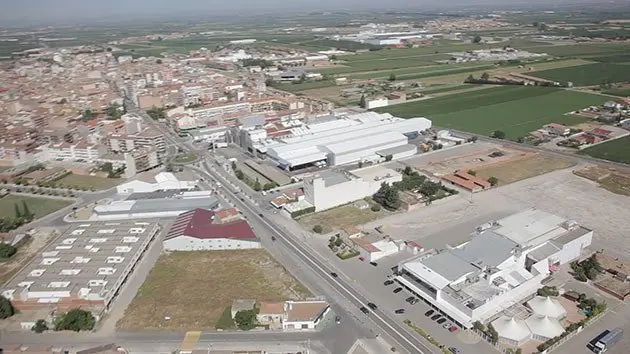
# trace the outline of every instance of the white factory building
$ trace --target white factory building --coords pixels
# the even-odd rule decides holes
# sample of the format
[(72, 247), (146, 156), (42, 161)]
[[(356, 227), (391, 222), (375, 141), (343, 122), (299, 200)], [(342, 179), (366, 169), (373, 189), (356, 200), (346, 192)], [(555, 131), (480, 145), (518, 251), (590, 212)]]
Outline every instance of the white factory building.
[(379, 166), (374, 166), (351, 171), (327, 171), (316, 174), (314, 176), (304, 179), (304, 200), (314, 206), (316, 211), (321, 211), (352, 202), (372, 195), (378, 191), (382, 183), (391, 184), (395, 182), (402, 181), (402, 175), (397, 171)]
[(173, 194), (160, 198), (150, 198), (129, 199), (121, 201), (112, 201), (106, 204), (98, 205), (94, 207), (92, 216), (89, 220), (122, 220), (152, 218), (159, 218), (174, 217), (179, 215), (184, 212), (198, 208), (213, 209), (219, 205), (218, 199), (213, 195), (211, 191), (186, 191)]
[(490, 222), (477, 228), (476, 233), (470, 241), (454, 248), (449, 248), (436, 254), (423, 255), (413, 260), (399, 264), (396, 279), (399, 283), (461, 326), (469, 329), (475, 321), (486, 322), (510, 307), (518, 304), (535, 293), (542, 283), (559, 265), (567, 263), (580, 257), (582, 250), (592, 243), (593, 231), (580, 226), (576, 222), (532, 208), (496, 221)]
[(412, 118), (408, 119), (396, 118), (389, 114), (381, 114), (373, 112), (367, 112), (358, 114), (345, 116), (319, 123), (305, 125), (292, 129), (292, 137), (282, 138), (266, 146), (264, 152), (281, 167), (288, 170), (323, 163), (331, 166), (335, 166), (353, 163), (382, 160), (386, 155), (391, 154), (388, 149), (395, 149), (396, 156), (392, 155), (393, 159), (411, 156), (417, 152), (415, 146), (409, 145), (409, 138), (431, 127), (431, 121), (425, 118)]
[(161, 172), (154, 176), (155, 181), (154, 183), (137, 180), (131, 181), (117, 186), (117, 194), (124, 195), (136, 193), (149, 193), (158, 191), (179, 190), (194, 190), (197, 185), (197, 181), (183, 181), (178, 179), (173, 173), (167, 172)]

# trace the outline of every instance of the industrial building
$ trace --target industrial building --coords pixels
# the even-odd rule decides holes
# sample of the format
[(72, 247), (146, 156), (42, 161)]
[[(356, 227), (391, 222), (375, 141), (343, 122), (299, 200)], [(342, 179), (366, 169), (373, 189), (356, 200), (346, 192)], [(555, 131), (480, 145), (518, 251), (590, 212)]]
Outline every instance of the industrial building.
[(316, 211), (321, 211), (352, 202), (372, 195), (377, 192), (383, 183), (390, 184), (395, 182), (402, 181), (402, 175), (397, 171), (379, 166), (374, 166), (351, 171), (325, 171), (304, 179), (304, 191), (305, 201), (314, 206)]
[(472, 240), (459, 246), (447, 249), (436, 254), (425, 254), (413, 260), (399, 264), (396, 279), (400, 284), (437, 309), (454, 322), (469, 329), (475, 321), (486, 322), (503, 311), (533, 295), (543, 282), (558, 266), (579, 258), (583, 249), (592, 243), (593, 231), (580, 226), (576, 222), (532, 208), (497, 221), (493, 221), (478, 227)]
[(160, 226), (155, 222), (122, 221), (124, 222), (99, 222), (76, 224), (62, 234), (49, 244), (3, 288), (1, 294), (12, 302), (14, 307), (21, 311), (46, 309), (51, 311), (64, 312), (70, 309), (79, 307), (99, 313), (108, 307), (144, 252), (160, 232)]
[(117, 186), (117, 193), (121, 195), (126, 195), (136, 193), (147, 193), (159, 191), (179, 190), (181, 191), (188, 190), (186, 191), (194, 190), (197, 186), (197, 181), (183, 181), (178, 179), (173, 173), (167, 172), (161, 172), (154, 176), (154, 183), (137, 180), (131, 181)]
[(261, 248), (261, 243), (248, 223), (240, 217), (236, 209), (222, 210), (218, 212), (202, 209), (196, 209), (181, 214), (174, 222), (169, 232), (165, 237), (163, 244), (165, 250), (180, 251), (221, 250), (236, 250)]
[[(385, 150), (407, 146), (410, 138), (431, 127), (431, 121), (425, 118), (417, 118), (403, 119), (394, 117), (389, 114), (381, 114), (373, 112), (367, 112), (358, 114), (338, 117), (319, 123), (305, 125), (291, 129), (292, 137), (278, 139), (262, 148), (261, 152), (265, 153), (282, 168), (288, 170), (293, 170), (309, 166), (323, 164), (334, 166), (360, 162), (375, 162), (383, 159), (381, 152)], [(416, 151), (410, 148), (402, 150), (394, 159), (413, 155)]]
[(152, 194), (138, 198), (131, 198), (121, 201), (113, 201), (107, 204), (94, 206), (92, 220), (114, 220), (156, 218), (175, 217), (184, 212), (198, 208), (213, 209), (219, 206), (219, 200), (209, 191), (188, 191), (186, 192), (177, 192), (174, 194), (167, 194), (166, 197), (154, 198)]

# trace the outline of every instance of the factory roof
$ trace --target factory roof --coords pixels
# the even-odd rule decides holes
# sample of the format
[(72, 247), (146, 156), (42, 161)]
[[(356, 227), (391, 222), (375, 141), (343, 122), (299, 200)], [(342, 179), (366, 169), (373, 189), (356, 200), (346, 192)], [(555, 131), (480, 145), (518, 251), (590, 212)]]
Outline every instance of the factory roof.
[(534, 208), (530, 208), (522, 212), (514, 214), (497, 221), (500, 226), (493, 231), (498, 234), (510, 239), (523, 247), (530, 246), (535, 246), (566, 233), (568, 230), (561, 226), (565, 219), (555, 215)]
[(156, 199), (139, 199), (120, 201), (114, 201), (108, 204), (95, 206), (94, 211), (97, 214), (110, 214), (139, 213), (164, 212), (181, 210), (182, 211), (198, 208), (215, 208), (219, 203), (218, 199), (209, 192), (197, 193), (199, 192), (186, 192), (171, 197)]
[(347, 182), (351, 180), (345, 173), (336, 171), (324, 171), (314, 176), (314, 178), (319, 178), (323, 179), (325, 187), (330, 187), (339, 184)]
[(511, 256), (511, 252), (517, 245), (512, 241), (490, 231), (486, 232), (476, 236), (469, 242), (460, 247), (451, 250), (451, 252), (460, 258), (480, 268), (484, 266), (495, 267), (502, 263)]
[(355, 170), (350, 171), (350, 173), (366, 181), (376, 181), (401, 175), (399, 172), (392, 169), (377, 165), (376, 166), (372, 166)]
[(393, 155), (406, 152), (413, 151), (417, 151), (417, 146), (410, 144), (405, 144), (407, 145), (403, 145), (385, 149), (376, 151), (377, 154), (383, 157), (387, 156), (388, 155)]
[(182, 236), (186, 236), (201, 239), (223, 238), (234, 239), (242, 239), (253, 240), (258, 239), (249, 224), (244, 219), (226, 223), (219, 223), (214, 212), (210, 210), (200, 209), (196, 209), (181, 214), (175, 221), (165, 239), (166, 240)]

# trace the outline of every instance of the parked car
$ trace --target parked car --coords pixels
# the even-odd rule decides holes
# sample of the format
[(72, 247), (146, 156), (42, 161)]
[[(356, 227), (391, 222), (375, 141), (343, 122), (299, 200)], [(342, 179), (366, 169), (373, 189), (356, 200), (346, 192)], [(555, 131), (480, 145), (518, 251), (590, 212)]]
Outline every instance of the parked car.
[(367, 305), (373, 310), (376, 310), (377, 309), (377, 305), (373, 303), (369, 302)]
[(458, 327), (454, 325), (453, 325), (449, 328), (449, 332), (452, 332), (453, 333), (458, 331)]
[(442, 318), (436, 321), (438, 324), (441, 324), (447, 321), (447, 320), (446, 318)]
[(388, 286), (393, 284), (395, 282), (392, 280), (386, 280), (384, 283), (385, 286)]
[(403, 314), (405, 313), (405, 309), (398, 309), (394, 311), (396, 314)]
[(445, 323), (441, 326), (445, 329), (449, 329), (452, 325), (452, 323), (448, 322), (446, 323)]
[(362, 313), (363, 312), (365, 314), (369, 314), (369, 310), (365, 307), (363, 305), (360, 309)]
[(415, 298), (409, 302), (411, 303), (409, 304), (414, 305), (419, 302), (419, 299), (417, 298)]
[(442, 316), (440, 314), (436, 314), (432, 316), (431, 319), (432, 320), (436, 320)]
[(458, 349), (454, 347), (450, 347), (448, 348), (451, 353), (456, 354), (461, 354), (462, 352)]
[(405, 301), (409, 303), (411, 303), (415, 298), (412, 296), (411, 296), (407, 298), (406, 299)]
[(401, 287), (399, 287), (395, 289), (394, 288), (393, 293), (398, 293), (402, 291), (404, 289)]
[(376, 262), (370, 262), (370, 265), (374, 266), (378, 266), (378, 263)]
[(335, 278), (339, 277), (337, 276), (339, 275), (335, 272), (331, 272), (330, 275)]
[(423, 314), (427, 317), (429, 317), (433, 315), (435, 311), (433, 310), (429, 310)]
[(341, 324), (341, 318), (338, 316), (336, 316), (335, 319), (336, 324), (339, 324), (337, 325)]

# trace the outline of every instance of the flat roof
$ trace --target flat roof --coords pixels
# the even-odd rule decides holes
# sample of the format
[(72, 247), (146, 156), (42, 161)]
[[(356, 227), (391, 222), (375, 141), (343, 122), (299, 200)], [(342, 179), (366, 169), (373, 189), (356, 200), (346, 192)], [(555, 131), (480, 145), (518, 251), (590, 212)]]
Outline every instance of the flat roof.
[[(33, 297), (56, 298), (49, 293), (67, 293), (66, 297), (72, 295), (77, 296), (81, 290), (92, 296), (99, 295), (100, 299), (112, 295), (117, 291), (118, 283), (128, 274), (131, 263), (137, 261), (151, 239), (161, 230), (157, 221), (150, 220), (141, 222), (133, 221), (107, 222), (89, 222), (73, 225), (49, 244), (3, 288), (3, 294), (8, 290), (16, 290), (13, 296), (19, 298), (20, 289), (28, 288)], [(38, 295), (31, 293), (35, 292), (42, 292)]]
[(489, 231), (478, 235), (474, 236), (472, 240), (460, 247), (451, 250), (455, 255), (480, 268), (486, 266), (495, 267), (502, 263), (511, 256), (511, 252), (518, 244), (506, 238)]
[(407, 145), (403, 145), (385, 149), (376, 151), (377, 154), (383, 157), (387, 156), (388, 155), (393, 155), (406, 152), (413, 151), (417, 151), (417, 146), (410, 144), (405, 144)]
[(350, 173), (354, 175), (367, 181), (372, 180), (377, 180), (402, 175), (399, 172), (392, 169), (377, 165), (376, 166), (372, 166), (365, 168), (350, 171)]
[(506, 237), (524, 247), (529, 246), (534, 246), (559, 236), (568, 231), (560, 226), (566, 220), (556, 215), (540, 210), (531, 208), (496, 221), (501, 226), (493, 230), (493, 231), (500, 235)]

